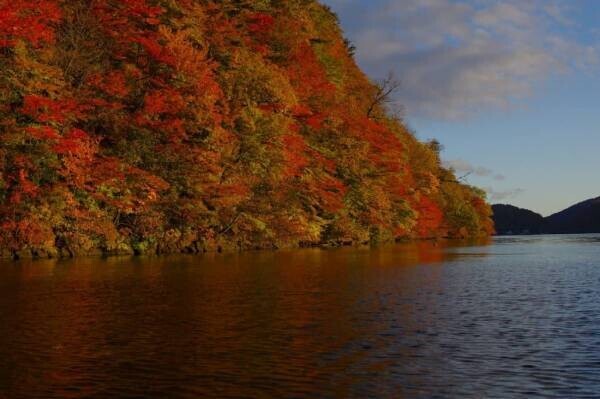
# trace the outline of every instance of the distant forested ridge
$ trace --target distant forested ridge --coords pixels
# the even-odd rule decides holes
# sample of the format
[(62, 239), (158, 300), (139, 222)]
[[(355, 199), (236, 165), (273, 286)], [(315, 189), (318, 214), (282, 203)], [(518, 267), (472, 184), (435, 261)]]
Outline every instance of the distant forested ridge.
[(314, 0), (119, 0), (14, 0), (0, 2), (0, 251), (6, 256), (70, 256), (80, 254), (195, 252), (223, 248), (265, 248), (332, 243), (358, 243), (410, 238), (482, 236), (492, 234), (491, 210), (482, 191), (460, 183), (451, 171), (440, 165), (439, 144), (418, 142), (400, 120), (386, 112), (386, 88), (372, 84), (353, 62), (353, 46), (343, 38), (335, 14)]
[(573, 234), (600, 233), (600, 197), (582, 202), (560, 212), (545, 218), (531, 211), (508, 205), (493, 205), (494, 219), (496, 227), (497, 233), (502, 235), (509, 234)]
[(542, 225), (544, 221), (543, 216), (532, 211), (520, 208), (510, 205), (500, 204), (492, 205), (494, 223), (496, 231), (498, 235), (540, 234), (542, 230)]
[(545, 233), (560, 234), (573, 234), (600, 233), (600, 197), (582, 202), (556, 214), (552, 215), (545, 219), (542, 231)]

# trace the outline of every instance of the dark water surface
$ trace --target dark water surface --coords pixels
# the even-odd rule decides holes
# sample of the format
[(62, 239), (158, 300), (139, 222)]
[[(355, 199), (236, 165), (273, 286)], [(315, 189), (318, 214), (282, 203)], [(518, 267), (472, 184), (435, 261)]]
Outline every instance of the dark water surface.
[(163, 397), (319, 397), (466, 398), (600, 397), (600, 236), (556, 236), (552, 237), (497, 238), (489, 245), (436, 245), (425, 243), (390, 246), (372, 249), (307, 250), (146, 259), (89, 259), (56, 262), (0, 263), (0, 398)]

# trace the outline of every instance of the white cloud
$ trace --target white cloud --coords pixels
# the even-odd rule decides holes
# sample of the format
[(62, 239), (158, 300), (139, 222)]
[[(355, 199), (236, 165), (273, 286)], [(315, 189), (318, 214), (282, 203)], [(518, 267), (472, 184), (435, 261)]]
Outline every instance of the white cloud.
[(467, 161), (462, 159), (454, 159), (454, 160), (443, 161), (443, 166), (447, 168), (452, 169), (457, 175), (462, 176), (473, 175), (481, 177), (490, 177), (496, 180), (503, 180), (504, 176), (497, 174), (489, 168), (478, 166), (473, 165)]
[(552, 75), (576, 69), (585, 69), (598, 64), (599, 55), (598, 48), (581, 44), (569, 38), (564, 32), (572, 24), (566, 0), (472, 0), (468, 1), (450, 0), (329, 0), (335, 11), (339, 11), (346, 31), (357, 47), (358, 61), (373, 78), (384, 76), (392, 69), (403, 83), (398, 96), (409, 115), (434, 119), (460, 119), (485, 110), (512, 107), (531, 94), (537, 85)]
[(502, 191), (497, 191), (491, 187), (487, 187), (483, 189), (488, 193), (488, 199), (493, 202), (505, 201), (506, 200), (511, 199), (520, 195), (526, 191), (520, 188), (519, 188)]
[[(462, 159), (456, 159), (452, 160), (447, 160), (442, 163), (444, 167), (453, 170), (459, 179), (466, 179), (470, 176), (477, 176), (477, 177), (490, 179), (496, 182), (506, 181), (506, 177), (488, 168), (474, 165), (467, 161)], [(488, 194), (488, 198), (493, 201), (500, 201), (517, 196), (524, 191), (521, 189), (513, 189), (505, 191), (497, 191), (491, 187), (485, 187), (484, 189)]]

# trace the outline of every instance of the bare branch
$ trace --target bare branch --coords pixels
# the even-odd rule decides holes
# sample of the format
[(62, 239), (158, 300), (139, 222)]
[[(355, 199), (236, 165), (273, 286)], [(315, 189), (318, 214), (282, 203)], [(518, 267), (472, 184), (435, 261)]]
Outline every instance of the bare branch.
[(459, 181), (465, 181), (467, 177), (468, 177), (472, 174), (474, 173), (471, 171), (458, 178), (456, 179)]
[(401, 85), (400, 81), (396, 79), (396, 78), (393, 72), (389, 72), (388, 76), (384, 79), (376, 83), (376, 89), (373, 97), (367, 111), (367, 117), (371, 117), (371, 116), (375, 109), (394, 102), (393, 96), (395, 92), (397, 92)]

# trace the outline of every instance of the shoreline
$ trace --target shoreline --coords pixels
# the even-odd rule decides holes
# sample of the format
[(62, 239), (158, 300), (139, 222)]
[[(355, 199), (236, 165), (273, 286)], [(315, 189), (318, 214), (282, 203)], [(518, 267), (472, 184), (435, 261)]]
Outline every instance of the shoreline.
[(54, 247), (50, 250), (30, 249), (24, 249), (20, 251), (12, 251), (0, 248), (0, 261), (8, 262), (54, 260), (88, 259), (93, 258), (152, 258), (179, 255), (201, 256), (207, 254), (226, 254), (252, 252), (275, 252), (283, 250), (291, 250), (314, 249), (329, 250), (343, 248), (357, 248), (376, 247), (386, 245), (406, 244), (427, 242), (439, 244), (437, 243), (476, 242), (493, 239), (493, 236), (481, 236), (479, 237), (437, 237), (400, 239), (377, 242), (356, 242), (349, 240), (342, 240), (323, 243), (301, 243), (294, 245), (259, 245), (241, 247), (228, 243), (206, 246), (194, 245), (176, 250), (166, 247), (162, 249), (158, 248), (152, 251), (135, 251), (132, 247), (109, 251), (98, 248), (86, 251), (74, 251), (69, 249)]

